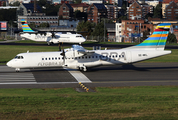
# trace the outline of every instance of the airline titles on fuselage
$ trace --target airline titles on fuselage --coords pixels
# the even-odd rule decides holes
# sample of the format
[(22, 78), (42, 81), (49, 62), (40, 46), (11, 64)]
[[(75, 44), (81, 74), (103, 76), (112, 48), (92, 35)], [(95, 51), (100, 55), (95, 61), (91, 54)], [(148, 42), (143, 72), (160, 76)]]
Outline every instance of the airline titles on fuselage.
[(38, 34), (36, 36), (35, 34), (35, 39), (46, 39), (47, 36)]
[(39, 61), (38, 66), (61, 66), (61, 63), (59, 62), (40, 62)]
[(126, 57), (125, 52), (122, 52), (120, 55), (116, 52), (109, 52), (111, 53), (105, 52), (100, 53), (102, 54), (89, 55), (91, 56), (86, 55), (79, 57), (65, 57), (67, 58), (61, 57), (42, 57), (42, 62), (39, 62), (37, 66), (62, 66), (62, 63), (65, 58), (65, 61), (76, 60), (78, 60), (76, 59), (83, 61), (81, 62), (85, 62), (86, 58), (87, 60), (90, 59), (95, 59), (95, 60), (97, 59), (99, 61), (110, 61), (114, 60), (115, 61), (119, 61), (120, 59), (124, 59), (122, 60), (126, 61)]

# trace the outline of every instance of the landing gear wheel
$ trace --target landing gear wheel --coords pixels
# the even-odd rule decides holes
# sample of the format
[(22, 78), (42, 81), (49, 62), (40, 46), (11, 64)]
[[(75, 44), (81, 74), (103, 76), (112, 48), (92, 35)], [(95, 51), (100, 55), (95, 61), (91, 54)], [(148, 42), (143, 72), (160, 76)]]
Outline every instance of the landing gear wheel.
[(20, 68), (16, 68), (15, 70), (16, 72), (20, 72)]
[(80, 67), (79, 68), (80, 71), (85, 71), (83, 72), (87, 71), (86, 67), (84, 66)]
[(52, 44), (49, 42), (47, 42), (48, 46), (50, 46)]

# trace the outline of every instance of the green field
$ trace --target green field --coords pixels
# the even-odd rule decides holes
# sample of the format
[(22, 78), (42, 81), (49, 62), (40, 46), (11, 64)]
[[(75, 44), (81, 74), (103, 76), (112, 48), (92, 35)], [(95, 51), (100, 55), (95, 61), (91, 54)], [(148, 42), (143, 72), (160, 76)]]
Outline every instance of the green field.
[(126, 120), (164, 120), (173, 119), (178, 120), (178, 87), (172, 86), (161, 86), (157, 87), (155, 86), (153, 87), (135, 87), (101, 88), (95, 88), (96, 92), (90, 93), (80, 93), (76, 92), (73, 88), (53, 89), (0, 89), (0, 119), (3, 120), (7, 119), (10, 120), (56, 120), (60, 119), (71, 120), (84, 120), (89, 119), (95, 120), (99, 119), (106, 120), (119, 120), (117, 119)]

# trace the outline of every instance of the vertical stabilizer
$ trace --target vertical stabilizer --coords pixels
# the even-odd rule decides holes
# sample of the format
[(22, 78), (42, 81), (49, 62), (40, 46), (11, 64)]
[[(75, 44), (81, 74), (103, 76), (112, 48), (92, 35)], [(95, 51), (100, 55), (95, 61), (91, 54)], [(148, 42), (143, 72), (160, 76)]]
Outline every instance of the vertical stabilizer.
[(132, 47), (132, 48), (137, 49), (145, 49), (160, 50), (164, 50), (167, 39), (171, 25), (170, 23), (162, 23), (158, 25), (151, 36), (150, 36), (145, 40), (141, 43), (137, 45)]
[(26, 33), (32, 32), (36, 32), (32, 30), (28, 25), (25, 19), (21, 19), (22, 26), (23, 32), (28, 32)]

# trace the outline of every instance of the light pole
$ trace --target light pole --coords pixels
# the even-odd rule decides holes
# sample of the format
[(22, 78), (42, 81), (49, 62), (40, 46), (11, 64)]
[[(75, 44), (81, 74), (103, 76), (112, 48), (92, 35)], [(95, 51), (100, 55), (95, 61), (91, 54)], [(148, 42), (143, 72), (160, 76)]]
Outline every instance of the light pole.
[(105, 41), (105, 18), (104, 20), (104, 43)]

